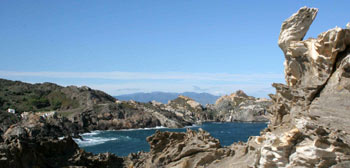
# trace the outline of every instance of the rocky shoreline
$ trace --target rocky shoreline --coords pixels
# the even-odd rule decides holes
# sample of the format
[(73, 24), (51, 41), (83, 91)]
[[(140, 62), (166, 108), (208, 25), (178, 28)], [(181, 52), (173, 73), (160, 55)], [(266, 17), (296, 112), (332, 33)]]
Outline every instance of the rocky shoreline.
[[(350, 29), (335, 28), (319, 35), (317, 39), (312, 38), (302, 41), (317, 14), (318, 9), (303, 7), (296, 13), (286, 20), (282, 25), (278, 43), (285, 56), (285, 74), (286, 84), (273, 84), (277, 93), (270, 96), (273, 101), (253, 98), (240, 91), (230, 95), (221, 97), (215, 104), (204, 107), (190, 98), (181, 96), (167, 104), (163, 104), (155, 102), (145, 103), (119, 101), (103, 92), (93, 90), (87, 87), (63, 87), (49, 83), (32, 85), (23, 83), (1, 80), (2, 93), (10, 99), (1, 99), (1, 110), (0, 167), (86, 167), (181, 167), (185, 168), (196, 167), (330, 167), (337, 168), (350, 166), (350, 131), (349, 127), (350, 73)], [(135, 153), (122, 158), (109, 153), (94, 155), (79, 148), (71, 136), (78, 137), (80, 133), (98, 130), (140, 128), (162, 126), (176, 128), (206, 121), (265, 121), (270, 117), (270, 123), (260, 136), (250, 137), (247, 143), (238, 142), (226, 147), (222, 147), (219, 141), (203, 130), (195, 131), (188, 129), (186, 133), (158, 132), (147, 138), (152, 151)], [(24, 110), (41, 110), (45, 111), (56, 110), (58, 115), (45, 113), (44, 117), (38, 113), (23, 113), (22, 117), (2, 111), (12, 105)], [(66, 136), (59, 141), (60, 136)]]
[(348, 124), (350, 119), (349, 111), (350, 87), (350, 28), (342, 29), (337, 27), (319, 35), (317, 39), (309, 39), (302, 41), (311, 24), (315, 18), (318, 10), (314, 8), (303, 7), (283, 23), (278, 43), (285, 55), (285, 74), (286, 84), (272, 84), (276, 89), (276, 94), (270, 96), (273, 102), (271, 109), (273, 115), (267, 129), (261, 132), (260, 136), (252, 137), (245, 143), (235, 143), (228, 147), (222, 147), (214, 140), (207, 137), (207, 133), (200, 131), (195, 133), (189, 130), (188, 132), (174, 135), (170, 133), (157, 133), (147, 139), (151, 146), (151, 153), (141, 153), (130, 158), (133, 167), (328, 167), (337, 168), (350, 167), (350, 132)]
[[(268, 121), (269, 115), (268, 108), (271, 104), (271, 100), (265, 99), (257, 99), (247, 95), (242, 91), (238, 91), (228, 96), (223, 96), (214, 104), (207, 104), (205, 107), (189, 97), (184, 96), (180, 96), (166, 104), (153, 101), (148, 103), (137, 102), (132, 100), (128, 101), (120, 101), (103, 92), (91, 89), (85, 86), (81, 87), (70, 86), (64, 87), (52, 83), (34, 84), (35, 85), (22, 82), (0, 79), (0, 98), (2, 106), (0, 109), (0, 118), (3, 122), (0, 129), (4, 133), (10, 125), (18, 123), (24, 127), (28, 126), (22, 123), (32, 120), (39, 120), (40, 116), (62, 130), (62, 134), (69, 134), (75, 136), (80, 133), (96, 130), (113, 130), (143, 128), (161, 126), (172, 128), (180, 128), (194, 124), (204, 122), (212, 121), (217, 122), (245, 121), (250, 122), (264, 122)], [(16, 114), (5, 112), (7, 109), (16, 111)]]
[[(0, 79), (1, 90), (0, 94), (6, 95), (8, 97), (0, 97), (3, 105), (0, 110), (0, 120), (2, 121), (0, 125), (1, 138), (0, 145), (0, 163), (4, 163), (5, 167), (61, 167), (72, 166), (95, 167), (122, 167), (130, 163), (130, 156), (136, 156), (135, 154), (122, 158), (109, 153), (94, 155), (79, 148), (72, 138), (81, 138), (80, 134), (90, 132), (96, 130), (114, 130), (148, 128), (156, 127), (181, 128), (210, 121), (223, 122), (235, 121), (225, 119), (235, 113), (242, 112), (244, 109), (237, 107), (257, 105), (259, 109), (250, 108), (244, 111), (246, 113), (251, 113), (249, 120), (242, 119), (245, 121), (255, 121), (254, 116), (267, 108), (267, 104), (261, 107), (258, 103), (254, 104), (257, 99), (247, 96), (241, 91), (231, 95), (232, 99), (228, 99), (214, 105), (203, 106), (189, 97), (180, 96), (166, 104), (159, 103), (154, 101), (147, 103), (143, 103), (132, 101), (120, 101), (100, 91), (93, 90), (87, 87), (77, 87), (73, 86), (63, 87), (51, 83), (37, 84), (33, 85), (17, 81), (12, 81)], [(9, 107), (20, 107), (13, 110), (17, 110), (16, 115), (3, 110)], [(37, 112), (21, 112), (21, 110), (31, 109)], [(61, 149), (55, 151), (55, 146), (60, 146)], [(55, 160), (61, 162), (56, 164)], [(217, 109), (220, 105), (220, 111)]]

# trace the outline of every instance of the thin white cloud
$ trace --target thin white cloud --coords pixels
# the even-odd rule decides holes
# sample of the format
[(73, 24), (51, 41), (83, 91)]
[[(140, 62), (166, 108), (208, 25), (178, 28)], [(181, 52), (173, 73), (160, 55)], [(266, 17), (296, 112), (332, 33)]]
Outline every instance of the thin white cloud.
[[(170, 83), (165, 85), (157, 83), (127, 83), (123, 84), (96, 84), (88, 85), (92, 88), (102, 90), (108, 93), (113, 95), (117, 95), (133, 93), (128, 91), (128, 88), (139, 88), (139, 91), (146, 92), (162, 91), (165, 92), (182, 92), (191, 91), (198, 92), (198, 90), (194, 89), (192, 85), (183, 83), (184, 84), (178, 84)], [(266, 97), (270, 93), (274, 93), (275, 89), (268, 83), (264, 84), (201, 84), (200, 87), (203, 88), (207, 88), (205, 92), (210, 93), (216, 95), (220, 95), (229, 94), (234, 92), (238, 90), (243, 90), (249, 95), (260, 97)]]
[(240, 74), (218, 73), (195, 73), (173, 72), (152, 73), (136, 72), (27, 72), (5, 71), (0, 71), (0, 78), (5, 78), (15, 80), (20, 80), (31, 83), (40, 82), (51, 82), (60, 84), (65, 86), (70, 85), (85, 85), (94, 89), (98, 89), (106, 92), (112, 95), (128, 94), (138, 92), (151, 92), (155, 91), (174, 92), (183, 92), (188, 91), (201, 92), (205, 92), (217, 95), (229, 94), (239, 89), (244, 90), (247, 94), (258, 97), (267, 97), (268, 93), (274, 93), (274, 89), (270, 86), (274, 82), (283, 82), (283, 74), (274, 74), (270, 73), (262, 74)]
[(196, 73), (174, 72), (162, 72), (156, 73), (134, 72), (73, 72), (29, 72), (7, 71), (0, 71), (0, 77), (33, 77), (56, 78), (65, 78), (88, 79), (101, 79), (124, 80), (194, 80), (217, 81), (228, 81), (245, 82), (261, 80), (269, 80), (274, 79), (278, 80), (283, 78), (283, 74), (268, 73), (256, 74), (241, 74), (219, 73)]

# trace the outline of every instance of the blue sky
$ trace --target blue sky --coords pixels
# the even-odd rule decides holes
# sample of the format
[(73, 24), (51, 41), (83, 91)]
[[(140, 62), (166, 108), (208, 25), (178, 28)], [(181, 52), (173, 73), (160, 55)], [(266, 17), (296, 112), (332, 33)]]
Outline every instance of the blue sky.
[(53, 82), (62, 85), (85, 85), (105, 91), (113, 95), (137, 92), (163, 91), (174, 92), (192, 91), (199, 92), (208, 92), (218, 95), (231, 93), (238, 89), (242, 89), (251, 95), (262, 97), (274, 92), (270, 84), (274, 82), (284, 83), (283, 65), (284, 57), (282, 52), (277, 45), (277, 40), (282, 22), (294, 13), (301, 7), (306, 6), (319, 8), (319, 13), (306, 37), (316, 37), (320, 33), (336, 26), (343, 27), (350, 21), (349, 9), (350, 1), (346, 0), (282, 0), (271, 0), (267, 1), (255, 0), (236, 1), (210, 0), (132, 0), (128, 1), (120, 0), (101, 1), (71, 0), (50, 1), (42, 0), (25, 1), (3, 0), (0, 3), (0, 78), (23, 81), (32, 83), (41, 82)]

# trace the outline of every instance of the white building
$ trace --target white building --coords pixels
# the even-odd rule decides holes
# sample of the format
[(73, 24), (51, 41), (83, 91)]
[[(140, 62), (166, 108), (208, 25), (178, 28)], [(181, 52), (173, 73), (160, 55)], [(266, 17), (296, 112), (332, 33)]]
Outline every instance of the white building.
[(7, 111), (10, 113), (16, 114), (15, 113), (15, 109), (10, 109), (10, 107)]
[(51, 111), (53, 112), (47, 112), (42, 115), (41, 115), (44, 119), (49, 118), (56, 118), (57, 116), (57, 112), (55, 111)]

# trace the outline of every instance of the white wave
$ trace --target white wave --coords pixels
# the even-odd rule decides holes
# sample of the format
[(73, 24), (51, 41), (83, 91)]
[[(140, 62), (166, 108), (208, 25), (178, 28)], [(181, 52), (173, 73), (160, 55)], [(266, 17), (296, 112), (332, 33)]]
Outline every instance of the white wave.
[(96, 130), (98, 131), (94, 131), (87, 133), (79, 134), (82, 136), (94, 136), (99, 134), (103, 131), (99, 130)]
[(194, 124), (190, 126), (186, 126), (183, 128), (193, 128), (202, 127), (199, 125)]
[(147, 128), (142, 128), (146, 130), (155, 129), (166, 129), (168, 127), (160, 126), (155, 126), (157, 127)]
[(78, 138), (74, 139), (77, 144), (81, 147), (93, 146), (105, 143), (109, 141), (114, 141), (119, 139), (117, 138), (110, 138), (94, 137), (90, 137), (92, 138), (88, 138), (80, 139)]
[(169, 127), (159, 126), (155, 126), (157, 127), (143, 128), (139, 128), (131, 129), (127, 129), (115, 130), (118, 131), (130, 131), (141, 130), (145, 130), (160, 129), (166, 129)]

